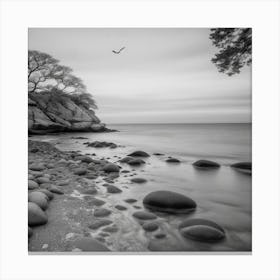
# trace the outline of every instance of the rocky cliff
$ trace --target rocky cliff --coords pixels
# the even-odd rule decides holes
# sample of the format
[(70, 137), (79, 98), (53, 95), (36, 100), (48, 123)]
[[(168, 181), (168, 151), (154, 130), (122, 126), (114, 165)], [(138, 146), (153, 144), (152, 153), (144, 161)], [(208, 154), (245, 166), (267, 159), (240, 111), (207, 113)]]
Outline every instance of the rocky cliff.
[(48, 93), (39, 93), (29, 94), (28, 101), (28, 128), (29, 134), (42, 134), (56, 132), (72, 132), (76, 131), (89, 132), (89, 131), (94, 132), (108, 131), (104, 124), (102, 124), (92, 109), (88, 109), (81, 105), (79, 105), (72, 101), (69, 96), (64, 95), (60, 96), (58, 94)]

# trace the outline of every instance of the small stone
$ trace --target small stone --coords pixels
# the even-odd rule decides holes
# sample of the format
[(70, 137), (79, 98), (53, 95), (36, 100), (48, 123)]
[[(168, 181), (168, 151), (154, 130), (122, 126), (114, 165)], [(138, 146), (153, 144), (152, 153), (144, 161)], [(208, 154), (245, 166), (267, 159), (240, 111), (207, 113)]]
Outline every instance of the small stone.
[(142, 226), (145, 231), (151, 232), (157, 230), (159, 228), (158, 224), (151, 222), (145, 222)]
[(166, 237), (166, 234), (162, 233), (159, 233), (155, 234), (155, 236), (157, 239), (161, 239)]
[(116, 205), (115, 208), (121, 211), (127, 210), (127, 208), (121, 205)]
[(111, 226), (110, 226), (103, 229), (104, 232), (114, 233), (118, 231), (119, 230), (117, 226), (115, 225)]
[(32, 202), (28, 202), (28, 225), (31, 226), (37, 226), (41, 225), (46, 224), (48, 220), (47, 216), (40, 207), (36, 204)]
[(151, 213), (143, 211), (139, 211), (134, 213), (133, 212), (133, 216), (138, 219), (143, 220), (149, 220), (156, 219), (157, 217), (157, 216)]
[(108, 173), (113, 172), (119, 172), (119, 168), (120, 169), (118, 165), (111, 163), (109, 163), (105, 165), (102, 169), (104, 171)]
[(129, 199), (125, 199), (124, 201), (130, 204), (137, 202), (137, 200), (132, 198), (127, 198)]
[(52, 200), (54, 197), (53, 192), (52, 194), (49, 190), (45, 189), (36, 189), (36, 191), (44, 193), (48, 198), (50, 200)]
[(60, 194), (61, 195), (65, 193), (60, 189), (57, 187), (52, 185), (49, 189), (49, 191), (56, 194)]
[(32, 180), (28, 180), (28, 189), (31, 190), (35, 189), (39, 187), (38, 183)]
[(112, 185), (108, 185), (107, 187), (106, 185), (107, 191), (109, 193), (113, 193), (111, 194), (120, 193), (123, 191), (118, 188)]
[(128, 156), (127, 156), (125, 157), (118, 161), (122, 163), (127, 163), (135, 158)]
[(33, 232), (32, 227), (31, 229), (28, 225), (28, 238), (30, 238), (33, 234)]
[(80, 175), (85, 175), (87, 173), (87, 169), (83, 168), (78, 168), (74, 170), (74, 174), (77, 175), (82, 176)]
[(28, 197), (28, 201), (31, 202), (36, 203), (42, 210), (46, 210), (48, 206), (48, 197), (44, 193), (36, 191), (32, 191), (34, 192), (29, 193)]
[(148, 182), (147, 181), (147, 180), (143, 178), (133, 178), (132, 177), (131, 182), (140, 184)]
[(147, 157), (151, 156), (147, 153), (143, 151), (137, 151), (133, 152), (127, 156), (136, 157)]
[(40, 164), (39, 162), (39, 164), (35, 163), (33, 165), (32, 163), (29, 167), (30, 170), (37, 171), (41, 171), (45, 169), (45, 168), (44, 164)]
[(90, 198), (89, 202), (88, 200), (88, 205), (91, 206), (101, 206), (105, 204), (105, 201), (98, 199), (94, 198)]
[(175, 158), (168, 158), (166, 161), (166, 162), (171, 163), (180, 163), (180, 160), (179, 160)]
[(145, 162), (145, 161), (141, 159), (133, 159), (129, 161), (126, 163), (132, 166), (139, 166), (146, 163)]
[(105, 208), (101, 208), (99, 209), (95, 209), (94, 214), (95, 217), (103, 217), (107, 216), (111, 214), (111, 211)]
[(81, 193), (84, 194), (89, 195), (93, 195), (97, 194), (97, 192), (96, 188), (92, 188), (87, 190), (86, 190)]
[(43, 177), (39, 177), (36, 179), (37, 183), (41, 184), (44, 183), (49, 183), (49, 181), (50, 183), (49, 178)]

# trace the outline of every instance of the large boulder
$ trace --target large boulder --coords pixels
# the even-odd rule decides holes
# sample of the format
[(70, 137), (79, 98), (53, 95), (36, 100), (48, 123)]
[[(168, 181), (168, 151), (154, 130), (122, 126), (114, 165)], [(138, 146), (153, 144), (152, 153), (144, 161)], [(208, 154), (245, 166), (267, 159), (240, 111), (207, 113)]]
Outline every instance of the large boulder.
[(143, 203), (146, 208), (157, 211), (171, 213), (187, 213), (196, 209), (196, 202), (190, 198), (181, 194), (175, 192), (169, 191), (154, 191), (145, 196)]
[(193, 166), (195, 166), (196, 168), (205, 169), (215, 169), (220, 167), (220, 164), (217, 163), (209, 160), (199, 160), (195, 162), (194, 161)]
[(28, 225), (32, 227), (33, 226), (37, 226), (46, 224), (48, 220), (47, 216), (43, 210), (35, 203), (31, 202), (28, 202)]
[(48, 206), (48, 199), (47, 195), (41, 192), (36, 191), (32, 191), (34, 192), (29, 193), (28, 197), (28, 201), (31, 202), (36, 203), (42, 210), (46, 210)]
[(147, 153), (143, 151), (135, 151), (133, 152), (127, 156), (136, 157), (149, 157), (151, 156)]

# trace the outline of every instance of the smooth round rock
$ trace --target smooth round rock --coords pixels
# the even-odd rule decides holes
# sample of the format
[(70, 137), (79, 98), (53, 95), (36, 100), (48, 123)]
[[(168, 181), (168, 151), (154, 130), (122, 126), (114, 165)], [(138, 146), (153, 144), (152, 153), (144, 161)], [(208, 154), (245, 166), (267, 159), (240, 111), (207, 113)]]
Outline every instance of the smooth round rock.
[(74, 170), (74, 174), (77, 175), (82, 176), (80, 175), (85, 175), (87, 173), (87, 169), (83, 168), (78, 168)]
[(36, 203), (42, 210), (46, 210), (48, 207), (48, 197), (44, 193), (36, 191), (32, 191), (34, 192), (29, 193), (28, 197), (28, 201), (31, 202)]
[(193, 219), (187, 219), (180, 223), (179, 225), (179, 229), (180, 229), (191, 226), (198, 225), (202, 225), (212, 227), (216, 229), (225, 233), (225, 231), (221, 226), (214, 222), (213, 221), (199, 218), (195, 218)]
[(104, 171), (108, 173), (113, 172), (119, 172), (120, 169), (118, 165), (111, 163), (109, 163), (105, 165), (102, 169)]
[(102, 200), (94, 198), (93, 196), (88, 202), (88, 205), (91, 206), (101, 206), (105, 204), (106, 202)]
[(140, 178), (136, 177), (138, 178), (133, 178), (132, 177), (131, 182), (140, 184), (148, 182), (147, 181), (147, 180), (143, 178)]
[(151, 213), (143, 211), (139, 211), (134, 213), (133, 212), (133, 216), (138, 219), (143, 220), (149, 220), (156, 219), (157, 217), (157, 216)]
[(83, 251), (95, 252), (98, 251), (110, 251), (106, 246), (102, 244), (98, 241), (92, 238), (88, 237), (84, 237), (78, 239), (73, 242), (74, 247), (75, 247)]
[(38, 183), (32, 180), (28, 180), (28, 189), (31, 190), (35, 189), (39, 187)]
[(109, 185), (105, 188), (107, 188), (107, 192), (110, 193), (114, 194), (115, 193), (120, 193), (123, 191), (118, 188), (112, 185)]
[(166, 162), (171, 163), (180, 163), (180, 160), (175, 158), (168, 158), (166, 161)]
[(135, 151), (133, 152), (127, 156), (136, 157), (149, 157), (151, 156), (147, 153), (143, 151)]
[(46, 189), (36, 189), (36, 191), (44, 193), (48, 198), (50, 200), (52, 200), (54, 198), (54, 194), (48, 190)]
[(34, 163), (35, 164), (31, 164), (29, 167), (30, 170), (37, 171), (41, 171), (45, 169), (45, 168), (44, 164), (40, 164)]
[(101, 209), (95, 209), (94, 214), (95, 217), (103, 217), (107, 216), (111, 214), (111, 211), (107, 209), (103, 208), (99, 208)]
[(225, 236), (224, 232), (221, 231), (211, 226), (203, 225), (195, 225), (191, 226), (185, 227), (180, 230), (180, 232), (184, 237), (189, 238), (194, 240), (210, 242), (218, 241), (224, 238)]
[(45, 183), (49, 183), (50, 182), (49, 178), (45, 177), (39, 177), (36, 179), (37, 183), (41, 184)]
[(251, 175), (252, 171), (252, 163), (250, 162), (237, 162), (239, 163), (232, 164), (231, 167), (240, 172), (245, 173)]
[(219, 166), (221, 165), (217, 163), (212, 161), (206, 160), (199, 160), (195, 162), (194, 161), (193, 166), (194, 166), (198, 168), (205, 169), (213, 169), (221, 167)]
[(61, 195), (65, 193), (62, 191), (62, 190), (55, 186), (51, 185), (48, 189), (49, 191), (56, 194), (60, 194)]
[(188, 197), (178, 193), (169, 191), (154, 191), (156, 192), (152, 192), (145, 196), (143, 203), (146, 208), (157, 211), (171, 213), (187, 213), (191, 211), (195, 210), (196, 206), (197, 206), (195, 201)]
[(128, 165), (135, 166), (139, 166), (146, 163), (145, 162), (145, 161), (141, 159), (136, 159), (138, 158), (134, 159), (133, 159), (127, 162)]
[(37, 226), (46, 224), (48, 220), (47, 216), (40, 207), (36, 204), (32, 202), (28, 202), (28, 225), (32, 227), (33, 226)]
[(120, 205), (116, 205), (115, 208), (121, 211), (124, 211), (128, 209), (124, 206)]
[(127, 156), (125, 157), (118, 161), (122, 163), (127, 163), (135, 158), (128, 156)]
[(149, 222), (145, 222), (142, 226), (142, 227), (144, 230), (149, 232), (156, 231), (159, 227), (157, 223)]
[(124, 201), (130, 204), (137, 202), (137, 200), (132, 198), (127, 198), (129, 199), (125, 199)]

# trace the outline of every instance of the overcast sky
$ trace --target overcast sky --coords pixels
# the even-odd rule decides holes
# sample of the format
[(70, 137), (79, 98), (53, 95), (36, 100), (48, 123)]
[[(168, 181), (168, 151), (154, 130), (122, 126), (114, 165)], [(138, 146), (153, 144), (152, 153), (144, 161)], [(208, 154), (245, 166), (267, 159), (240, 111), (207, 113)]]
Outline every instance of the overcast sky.
[[(88, 29), (65, 29), (53, 28), (44, 29), (29, 29), (29, 49), (45, 52), (60, 60), (61, 64), (72, 67), (76, 75), (83, 79), (90, 93), (92, 93), (99, 107), (97, 114), (104, 123), (188, 123), (251, 122), (251, 70), (248, 66), (242, 70), (241, 74), (229, 77), (224, 74), (218, 72), (211, 59), (217, 50), (212, 44), (209, 38), (210, 29), (162, 29), (144, 28), (136, 29), (132, 28)], [(119, 49), (125, 45), (126, 49), (119, 55), (112, 53), (113, 49)]]

